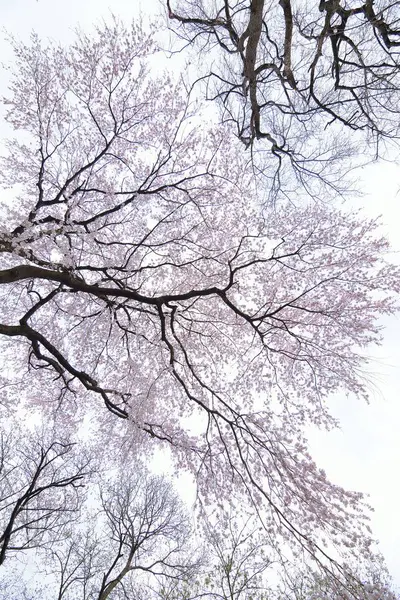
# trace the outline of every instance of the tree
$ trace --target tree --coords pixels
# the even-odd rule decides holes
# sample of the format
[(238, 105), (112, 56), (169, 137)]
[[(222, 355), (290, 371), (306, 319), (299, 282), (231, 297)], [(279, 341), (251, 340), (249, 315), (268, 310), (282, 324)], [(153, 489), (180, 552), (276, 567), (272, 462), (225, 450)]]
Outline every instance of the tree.
[(352, 569), (352, 573), (348, 578), (348, 589), (344, 590), (342, 586), (318, 573), (306, 573), (298, 569), (295, 573), (288, 574), (283, 591), (277, 596), (277, 600), (351, 600), (355, 598), (362, 600), (398, 600), (399, 596), (394, 590), (391, 580), (382, 561), (378, 560), (362, 567), (355, 565)]
[(184, 556), (184, 550), (188, 548), (187, 542), (190, 536), (189, 521), (181, 502), (172, 490), (171, 485), (160, 477), (151, 477), (133, 473), (124, 481), (124, 473), (118, 479), (117, 483), (109, 487), (107, 491), (101, 492), (102, 506), (110, 539), (115, 547), (112, 564), (102, 578), (99, 596), (99, 600), (107, 599), (115, 587), (121, 584), (124, 577), (131, 572), (142, 572), (156, 576), (161, 575), (171, 578), (183, 577), (192, 567)]
[[(114, 474), (114, 482), (102, 482), (99, 492), (100, 510), (92, 487), (90, 500), (84, 506), (79, 519), (56, 543), (48, 546), (39, 558), (39, 568), (48, 582), (47, 589), (41, 590), (40, 597), (61, 600), (95, 600), (135, 598), (152, 596), (152, 589), (157, 583), (157, 578), (176, 579), (190, 576), (197, 567), (197, 559), (190, 548), (191, 533), (187, 513), (169, 482), (161, 477), (152, 476), (137, 464), (137, 468)], [(26, 593), (28, 598), (36, 597), (35, 590), (27, 588)]]
[(157, 591), (161, 600), (189, 600), (197, 598), (204, 598), (208, 600), (260, 600), (273, 599), (274, 587), (270, 577), (277, 579), (268, 556), (271, 549), (270, 541), (255, 516), (241, 514), (231, 515), (219, 510), (214, 519), (204, 514), (202, 519), (203, 531), (203, 552), (206, 558), (204, 564), (200, 565), (191, 577), (181, 578), (177, 580), (164, 581)]
[(38, 432), (16, 436), (15, 432), (7, 434), (3, 429), (0, 440), (0, 566), (4, 563), (9, 556), (21, 551), (45, 546), (55, 540), (76, 516), (81, 503), (81, 496), (78, 492), (89, 472), (88, 462), (84, 457), (78, 458), (74, 452), (74, 444), (66, 440), (58, 440), (47, 434), (38, 437)]
[[(396, 311), (400, 277), (398, 269), (386, 261), (388, 242), (379, 235), (379, 223), (318, 203), (285, 204), (266, 209), (254, 184), (252, 169), (227, 128), (204, 125), (182, 88), (166, 76), (152, 80), (147, 72), (155, 49), (151, 37), (135, 26), (129, 31), (117, 22), (99, 28), (92, 37), (80, 33), (73, 47), (43, 46), (35, 36), (29, 46), (15, 43), (16, 64), (6, 118), (20, 136), (10, 142), (1, 173), (13, 190), (12, 203), (4, 202), (4, 228), (0, 238), (2, 305), (0, 332), (19, 372), (25, 373), (17, 392), (34, 400), (45, 412), (52, 399), (68, 423), (90, 413), (102, 432), (113, 427), (113, 437), (107, 439), (110, 455), (126, 455), (127, 443), (143, 449), (168, 448), (178, 469), (188, 469), (195, 478), (203, 501), (253, 505), (270, 540), (274, 540), (272, 560), (312, 558), (324, 571), (346, 584), (346, 557), (369, 558), (371, 539), (365, 522), (363, 496), (332, 484), (310, 457), (302, 431), (304, 425), (335, 426), (328, 409), (328, 396), (339, 389), (363, 398), (368, 395), (363, 350), (380, 339), (377, 317)], [(11, 373), (2, 376), (10, 407), (16, 402)], [(110, 411), (98, 411), (99, 401)], [(98, 433), (98, 445), (106, 445)]]
[(273, 545), (253, 515), (245, 519), (243, 514), (234, 516), (226, 514), (223, 523), (218, 523), (207, 517), (204, 519), (206, 534), (204, 551), (209, 558), (208, 562), (195, 576), (188, 580), (172, 581), (162, 587), (158, 596), (163, 600), (190, 600), (200, 598), (212, 600), (396, 600), (400, 597), (393, 587), (392, 582), (381, 556), (375, 556), (374, 561), (352, 566), (348, 570), (346, 586), (320, 571), (306, 570), (304, 564), (287, 562), (277, 570), (275, 564), (268, 559)]
[(207, 550), (212, 556), (213, 567), (206, 578), (205, 586), (209, 591), (209, 597), (218, 600), (266, 600), (272, 596), (273, 585), (271, 580), (274, 574), (269, 556), (271, 549), (271, 543), (255, 516), (233, 515), (225, 514), (223, 522), (217, 525), (210, 520), (206, 518)]
[(361, 153), (372, 158), (384, 155), (391, 140), (398, 142), (400, 65), (398, 49), (400, 45), (399, 4), (388, 0), (350, 2), (346, 0), (333, 0), (310, 2), (251, 0), (230, 2), (223, 0), (166, 0), (171, 27), (189, 48), (205, 49), (201, 79), (207, 83), (207, 97), (218, 102), (223, 120), (231, 123), (238, 137), (247, 147), (252, 147), (256, 140), (263, 141), (261, 156), (256, 159), (256, 165), (272, 182), (271, 190), (275, 196), (282, 192), (295, 197), (293, 187), (281, 180), (288, 169), (293, 170), (298, 184), (303, 184), (310, 193), (317, 194), (322, 180), (332, 188), (340, 190), (340, 178), (352, 165), (351, 155)]

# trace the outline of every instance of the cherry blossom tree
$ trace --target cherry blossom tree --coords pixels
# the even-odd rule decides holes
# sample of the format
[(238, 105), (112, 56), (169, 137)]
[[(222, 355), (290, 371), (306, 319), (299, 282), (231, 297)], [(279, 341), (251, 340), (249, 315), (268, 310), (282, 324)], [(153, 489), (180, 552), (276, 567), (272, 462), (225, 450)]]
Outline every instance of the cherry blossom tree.
[(277, 571), (275, 563), (269, 561), (271, 546), (253, 515), (246, 519), (225, 515), (223, 527), (206, 518), (206, 533), (205, 552), (209, 558), (208, 564), (199, 569), (194, 577), (167, 581), (157, 590), (160, 600), (194, 600), (201, 597), (210, 600), (351, 600), (398, 600), (400, 594), (395, 590), (381, 557), (376, 557), (373, 562), (352, 566), (348, 573), (346, 586), (319, 571), (306, 571), (301, 564), (284, 564)]
[(367, 398), (366, 349), (381, 339), (377, 317), (396, 311), (400, 277), (398, 269), (388, 262), (389, 243), (379, 234), (379, 223), (319, 202), (282, 203), (273, 208), (264, 205), (265, 190), (255, 185), (252, 168), (230, 129), (202, 119), (201, 108), (169, 74), (149, 75), (158, 57), (151, 35), (135, 25), (129, 30), (116, 21), (98, 28), (92, 36), (80, 33), (71, 48), (42, 43), (35, 35), (28, 46), (14, 41), (16, 58), (7, 106), (7, 120), (17, 130), (2, 161), (2, 182), (12, 188), (2, 205), (0, 332), (11, 368), (2, 375), (5, 403), (12, 408), (20, 401), (35, 403), (46, 414), (52, 405), (70, 426), (88, 414), (98, 426), (97, 444), (128, 461), (132, 448), (148, 454), (162, 447), (179, 470), (190, 471), (203, 502), (253, 506), (271, 546), (271, 560), (312, 560), (331, 577), (346, 585), (348, 559), (367, 560), (372, 550), (362, 495), (332, 484), (311, 458), (302, 429), (310, 423), (329, 428), (336, 424), (329, 412), (329, 395), (337, 391)]
[(345, 591), (342, 586), (328, 579), (319, 573), (307, 573), (299, 571), (290, 574), (286, 579), (284, 590), (277, 595), (277, 600), (351, 600), (355, 597), (361, 600), (398, 600), (399, 594), (395, 589), (384, 565), (380, 560), (373, 563), (367, 564), (363, 569), (356, 565), (352, 570), (352, 574), (348, 580), (349, 588)]

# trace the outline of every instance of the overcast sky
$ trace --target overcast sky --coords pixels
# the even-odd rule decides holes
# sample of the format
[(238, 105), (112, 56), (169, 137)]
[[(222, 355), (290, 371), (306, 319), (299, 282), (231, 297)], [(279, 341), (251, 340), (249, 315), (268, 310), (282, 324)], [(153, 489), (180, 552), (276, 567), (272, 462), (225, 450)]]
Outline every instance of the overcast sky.
[[(399, 507), (400, 485), (400, 405), (398, 397), (400, 386), (400, 318), (385, 319), (382, 324), (386, 326), (384, 346), (371, 352), (372, 361), (370, 371), (376, 386), (369, 407), (351, 398), (339, 397), (332, 399), (333, 414), (341, 419), (341, 430), (328, 434), (309, 432), (314, 456), (321, 467), (325, 468), (331, 479), (347, 488), (370, 493), (370, 502), (375, 508), (372, 523), (374, 533), (381, 542), (381, 547), (396, 583), (400, 586), (400, 511)], [(84, 0), (1, 0), (0, 5), (0, 22), (6, 31), (18, 37), (27, 38), (32, 29), (42, 36), (65, 42), (70, 39), (77, 24), (86, 29), (112, 13), (128, 20), (138, 16), (141, 10), (157, 12), (162, 4), (155, 0), (138, 1), (134, 0)], [(370, 217), (382, 214), (385, 229), (395, 250), (400, 252), (400, 171), (397, 164), (375, 164), (365, 168), (360, 174), (362, 185), (368, 193), (366, 198), (360, 201)], [(12, 56), (3, 34), (0, 41), (0, 57), (5, 64)], [(7, 78), (3, 72), (0, 85), (2, 91)], [(400, 254), (394, 259), (400, 263)]]

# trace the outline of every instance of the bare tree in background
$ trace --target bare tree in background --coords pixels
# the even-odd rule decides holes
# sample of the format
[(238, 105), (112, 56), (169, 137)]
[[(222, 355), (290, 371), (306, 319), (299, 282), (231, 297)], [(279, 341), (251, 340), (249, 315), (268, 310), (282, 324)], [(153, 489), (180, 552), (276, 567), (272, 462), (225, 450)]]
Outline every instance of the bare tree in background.
[(81, 489), (89, 472), (88, 462), (82, 457), (77, 457), (74, 443), (52, 439), (47, 435), (38, 438), (36, 433), (17, 436), (13, 433), (7, 434), (3, 432), (0, 441), (0, 566), (9, 557), (20, 551), (46, 546), (61, 535), (68, 524), (75, 519), (82, 500)]
[(218, 101), (224, 121), (230, 122), (240, 140), (249, 148), (257, 140), (264, 140), (264, 144), (256, 146), (264, 149), (256, 164), (272, 182), (272, 192), (280, 192), (281, 180), (286, 165), (294, 170), (298, 182), (317, 193), (309, 178), (322, 179), (336, 190), (340, 188), (340, 177), (352, 165), (351, 154), (362, 153), (373, 158), (387, 151), (386, 142), (399, 139), (400, 39), (400, 4), (389, 0), (329, 0), (321, 2), (288, 0), (200, 0), (166, 0), (171, 27), (180, 38), (197, 52), (201, 48), (203, 78), (207, 83), (207, 97)]
[(180, 578), (190, 577), (197, 568), (197, 563), (190, 546), (191, 533), (187, 513), (169, 482), (161, 477), (148, 475), (139, 465), (138, 470), (130, 469), (119, 473), (114, 482), (102, 485), (100, 492), (100, 507), (91, 501), (92, 506), (82, 513), (82, 517), (68, 536), (50, 549), (45, 560), (50, 582), (57, 580), (45, 597), (60, 600), (74, 600), (78, 598), (85, 600), (127, 599), (142, 597), (150, 597), (159, 577), (176, 580)]
[(91, 415), (99, 445), (123, 463), (130, 459), (127, 441), (143, 454), (160, 449), (170, 454), (177, 470), (191, 473), (203, 502), (223, 501), (234, 507), (253, 506), (265, 531), (276, 543), (272, 560), (311, 559), (325, 572), (346, 584), (346, 566), (351, 558), (368, 561), (372, 544), (362, 496), (333, 484), (311, 458), (303, 431), (309, 423), (328, 428), (337, 425), (329, 412), (329, 396), (338, 390), (365, 399), (369, 392), (365, 375), (366, 349), (381, 340), (378, 317), (396, 312), (400, 273), (387, 259), (389, 244), (380, 234), (378, 222), (319, 203), (286, 204), (262, 213), (262, 191), (254, 185), (253, 172), (232, 132), (201, 121), (183, 90), (165, 75), (157, 79), (149, 76), (156, 49), (150, 34), (112, 22), (88, 36), (81, 33), (72, 47), (43, 46), (35, 36), (30, 45), (16, 44), (15, 74), (7, 102), (8, 120), (17, 131), (2, 162), (2, 180), (12, 188), (12, 201), (3, 196), (3, 225), (0, 234), (0, 330), (4, 351), (14, 369), (3, 373), (1, 382), (11, 409), (27, 396), (45, 413), (52, 404), (67, 424)]

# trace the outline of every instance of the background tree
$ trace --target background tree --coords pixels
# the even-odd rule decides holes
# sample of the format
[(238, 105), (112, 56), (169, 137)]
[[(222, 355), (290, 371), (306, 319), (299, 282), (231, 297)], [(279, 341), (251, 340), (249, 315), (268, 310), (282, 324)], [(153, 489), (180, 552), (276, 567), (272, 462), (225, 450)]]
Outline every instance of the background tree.
[(398, 600), (400, 594), (394, 590), (392, 582), (382, 561), (379, 559), (362, 567), (356, 565), (351, 569), (352, 573), (348, 579), (348, 589), (346, 590), (338, 583), (328, 579), (321, 573), (307, 573), (298, 568), (293, 573), (287, 573), (284, 588), (277, 596), (277, 600), (350, 600), (354, 598), (361, 600)]
[(81, 489), (89, 472), (88, 460), (84, 456), (78, 457), (75, 452), (75, 444), (65, 440), (56, 439), (49, 434), (38, 436), (38, 432), (16, 435), (16, 431), (7, 434), (3, 429), (0, 440), (0, 566), (9, 557), (20, 551), (46, 546), (64, 534), (63, 530), (75, 519), (82, 500)]
[(269, 555), (272, 545), (256, 517), (238, 514), (234, 515), (225, 514), (223, 520), (218, 514), (219, 522), (213, 524), (210, 518), (206, 520), (207, 553), (211, 554), (213, 567), (205, 582), (206, 589), (210, 590), (210, 597), (222, 600), (250, 600), (254, 598), (261, 600), (266, 600), (272, 585), (269, 581), (268, 570), (271, 566)]
[(191, 577), (167, 581), (163, 578), (162, 585), (155, 591), (162, 600), (186, 600), (197, 598), (205, 598), (209, 600), (261, 600), (272, 599), (276, 585), (276, 574), (273, 570), (269, 556), (272, 545), (255, 516), (240, 514), (231, 515), (221, 510), (214, 515), (215, 519), (202, 514), (203, 546), (204, 562)]
[[(42, 571), (42, 576), (47, 582), (46, 588), (40, 590), (40, 597), (51, 600), (87, 600), (126, 599), (151, 597), (158, 578), (170, 579), (189, 578), (198, 567), (197, 559), (190, 546), (191, 534), (188, 515), (170, 483), (161, 477), (150, 475), (137, 464), (135, 469), (129, 469), (113, 474), (113, 481), (103, 481), (97, 496), (93, 487), (80, 516), (69, 529), (64, 528), (63, 535), (39, 552), (36, 568)], [(32, 599), (38, 597), (34, 582), (26, 584), (25, 595)]]
[[(253, 505), (269, 538), (274, 540), (272, 561), (313, 559), (325, 572), (346, 584), (348, 559), (368, 560), (372, 547), (361, 494), (348, 492), (330, 482), (310, 457), (302, 430), (309, 423), (329, 428), (335, 424), (328, 411), (328, 396), (339, 389), (365, 398), (369, 392), (363, 371), (366, 348), (380, 340), (377, 317), (395, 312), (400, 279), (398, 270), (387, 262), (388, 243), (379, 234), (377, 223), (323, 204), (283, 205), (263, 214), (252, 172), (235, 139), (225, 128), (208, 127), (192, 113), (191, 101), (165, 76), (158, 80), (148, 76), (154, 49), (151, 36), (134, 26), (130, 31), (115, 22), (98, 29), (92, 38), (81, 33), (73, 47), (43, 46), (34, 36), (31, 45), (15, 44), (16, 68), (8, 101), (8, 120), (18, 132), (3, 160), (3, 177), (13, 188), (12, 204), (4, 200), (4, 227), (0, 238), (1, 332), (17, 373), (25, 373), (18, 388), (19, 394), (28, 395), (46, 412), (52, 402), (69, 424), (89, 416), (94, 420), (98, 444), (126, 460), (129, 444), (150, 455), (157, 447), (170, 452), (177, 469), (189, 469), (205, 502), (224, 501), (236, 506)], [(10, 407), (16, 402), (11, 373), (2, 376)], [(102, 437), (105, 430), (113, 430), (113, 437)], [(98, 411), (99, 400), (109, 411)]]
[(155, 476), (146, 476), (142, 473), (120, 473), (117, 482), (101, 493), (102, 506), (109, 538), (114, 547), (114, 555), (108, 569), (103, 575), (99, 592), (99, 600), (105, 600), (118, 585), (122, 584), (125, 576), (132, 572), (137, 576), (138, 572), (172, 578), (184, 577), (192, 568), (185, 553), (189, 546), (190, 530), (188, 517), (180, 501), (167, 481)]
[(229, 2), (225, 0), (166, 0), (171, 28), (185, 43), (185, 47), (208, 49), (203, 53), (202, 78), (207, 84), (207, 98), (218, 101), (223, 120), (229, 122), (240, 140), (249, 148), (257, 140), (264, 140), (255, 164), (270, 181), (273, 197), (289, 194), (295, 200), (294, 187), (285, 181), (287, 171), (294, 172), (298, 186), (302, 184), (311, 195), (327, 195), (322, 180), (337, 192), (341, 191), (340, 178), (354, 163), (350, 156), (359, 153), (374, 158), (386, 153), (388, 141), (398, 141), (400, 68), (398, 48), (400, 44), (399, 3), (388, 0), (351, 2), (347, 0), (332, 0), (317, 2), (296, 2), (292, 0), (252, 0)]
[(351, 600), (398, 600), (399, 596), (395, 590), (381, 556), (376, 556), (373, 562), (365, 563), (361, 566), (355, 565), (348, 569), (347, 584), (345, 588), (340, 581), (325, 575), (322, 571), (305, 570), (304, 564), (288, 562), (276, 569), (277, 563), (273, 563), (268, 559), (275, 542), (267, 537), (254, 515), (246, 520), (243, 514), (232, 516), (225, 514), (225, 519), (213, 523), (211, 519), (205, 517), (206, 529), (204, 552), (209, 561), (190, 579), (165, 582), (157, 594), (163, 600), (190, 600), (200, 598), (211, 600)]

